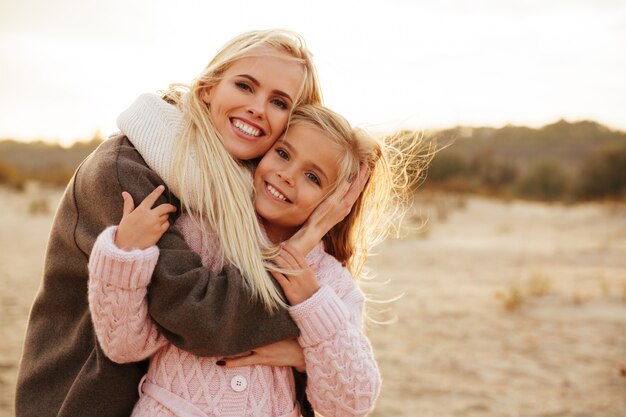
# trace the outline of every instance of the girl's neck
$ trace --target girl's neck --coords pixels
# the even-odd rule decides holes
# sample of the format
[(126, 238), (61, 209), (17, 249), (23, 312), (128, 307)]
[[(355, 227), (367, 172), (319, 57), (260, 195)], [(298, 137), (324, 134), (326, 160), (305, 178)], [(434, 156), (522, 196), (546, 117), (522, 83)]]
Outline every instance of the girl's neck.
[(268, 238), (272, 243), (277, 244), (281, 242), (285, 241), (292, 237), (296, 232), (299, 228), (287, 228), (277, 225), (273, 224), (265, 219), (261, 219), (265, 232)]

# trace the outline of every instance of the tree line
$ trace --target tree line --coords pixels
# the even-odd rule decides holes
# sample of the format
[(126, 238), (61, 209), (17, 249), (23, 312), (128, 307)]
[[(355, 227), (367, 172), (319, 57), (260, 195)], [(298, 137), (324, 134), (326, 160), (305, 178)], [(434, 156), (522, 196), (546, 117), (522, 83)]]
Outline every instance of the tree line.
[[(626, 198), (626, 132), (617, 131), (592, 121), (569, 122), (562, 120), (538, 129), (518, 126), (507, 126), (500, 128), (481, 127), (477, 128), (460, 127), (432, 132), (425, 132), (425, 140), (437, 143), (438, 149), (429, 167), (425, 181), (419, 181), (423, 187), (446, 191), (484, 194), (502, 197), (514, 197), (546, 201), (575, 201)], [(65, 186), (82, 160), (104, 141), (98, 133), (89, 140), (77, 142), (68, 148), (42, 141), (26, 143), (8, 139), (0, 140), (0, 184), (21, 190), (30, 180), (52, 186)]]

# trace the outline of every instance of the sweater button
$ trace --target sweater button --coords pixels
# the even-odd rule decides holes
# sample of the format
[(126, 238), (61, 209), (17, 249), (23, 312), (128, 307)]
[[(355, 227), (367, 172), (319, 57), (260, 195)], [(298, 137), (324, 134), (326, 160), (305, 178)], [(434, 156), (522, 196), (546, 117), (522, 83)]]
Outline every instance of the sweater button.
[(243, 376), (239, 375), (235, 375), (231, 380), (231, 387), (235, 392), (239, 392), (244, 391), (247, 387), (247, 379)]

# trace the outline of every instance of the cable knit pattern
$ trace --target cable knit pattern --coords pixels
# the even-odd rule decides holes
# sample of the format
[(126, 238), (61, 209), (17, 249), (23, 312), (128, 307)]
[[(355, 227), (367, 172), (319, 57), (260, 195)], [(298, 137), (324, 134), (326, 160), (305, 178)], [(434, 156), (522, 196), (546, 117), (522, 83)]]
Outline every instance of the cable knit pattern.
[[(219, 358), (203, 358), (178, 349), (159, 334), (147, 311), (146, 288), (158, 255), (156, 248), (124, 252), (114, 246), (115, 226), (106, 230), (100, 235), (92, 252), (90, 264), (89, 302), (97, 335), (105, 353), (117, 361), (131, 361), (147, 357), (151, 358), (146, 380), (193, 404), (209, 416), (295, 416), (295, 389), (291, 368), (285, 367), (254, 366), (237, 368), (218, 367), (215, 363)], [(343, 267), (319, 246), (306, 258), (309, 262), (319, 265), (317, 272), (321, 287), (315, 295), (301, 304), (291, 307), (290, 312), (302, 331), (300, 342), (304, 348), (308, 377), (307, 395), (316, 410), (326, 416), (361, 416), (371, 411), (380, 388), (380, 377), (369, 342), (361, 330), (363, 304), (364, 298), (354, 281)], [(203, 248), (199, 234), (188, 215), (182, 215), (176, 223), (192, 249), (201, 254), (203, 261), (215, 268), (220, 268), (219, 262), (212, 262), (211, 254), (217, 251), (217, 242), (213, 241)], [(149, 395), (143, 394), (135, 407), (132, 416), (178, 416), (175, 405), (160, 403)], [(242, 377), (247, 381), (247, 388), (239, 393), (231, 387), (233, 379)]]
[(290, 308), (290, 314), (302, 332), (299, 341), (304, 350), (306, 366), (308, 377), (307, 394), (314, 409), (325, 416), (360, 416), (365, 415), (372, 410), (381, 386), (381, 378), (370, 343), (362, 330), (363, 318), (364, 296), (347, 270), (334, 258), (323, 251), (320, 244), (306, 259), (311, 263), (318, 264), (317, 277), (321, 287), (313, 296), (301, 303)]

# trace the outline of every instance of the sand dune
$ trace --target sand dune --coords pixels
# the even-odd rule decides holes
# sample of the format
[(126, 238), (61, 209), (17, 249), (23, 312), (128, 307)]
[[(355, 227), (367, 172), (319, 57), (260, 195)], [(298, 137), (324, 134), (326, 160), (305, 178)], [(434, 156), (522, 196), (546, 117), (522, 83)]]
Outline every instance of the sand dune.
[[(396, 323), (368, 327), (385, 382), (374, 416), (585, 416), (622, 417), (626, 415), (626, 206), (591, 204), (570, 207), (518, 202), (506, 203), (484, 199), (447, 196), (426, 196), (416, 201), (411, 219), (416, 224), (426, 218), (430, 219), (421, 230), (409, 230), (402, 240), (386, 242), (369, 264), (378, 279), (366, 286), (375, 298), (389, 298), (404, 292), (403, 298), (382, 307), (390, 307), (397, 317)], [(48, 231), (52, 221), (52, 214), (30, 214), (38, 206), (32, 202), (44, 198), (53, 209), (60, 195), (58, 191), (32, 190), (20, 195), (0, 189), (3, 206), (0, 217), (0, 416), (13, 416), (13, 395), (17, 367), (28, 310), (38, 287)], [(369, 315), (383, 320), (391, 315), (375, 310)], [(391, 281), (383, 286), (374, 285), (385, 278)]]

